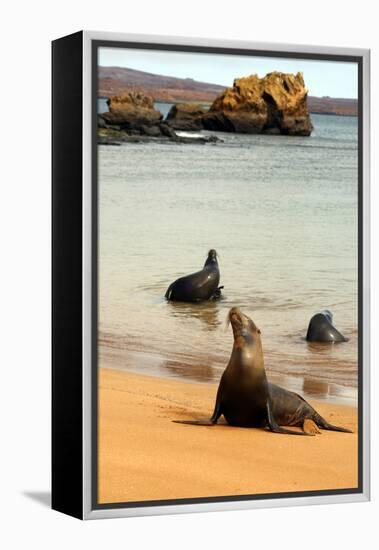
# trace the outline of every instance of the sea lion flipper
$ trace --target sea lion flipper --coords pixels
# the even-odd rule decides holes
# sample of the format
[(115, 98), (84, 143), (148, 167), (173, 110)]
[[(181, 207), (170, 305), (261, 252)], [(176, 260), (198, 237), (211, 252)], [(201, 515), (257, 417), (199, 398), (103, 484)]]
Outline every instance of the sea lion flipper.
[(317, 424), (311, 419), (307, 418), (305, 419), (304, 419), (302, 427), (303, 431), (304, 432), (309, 435), (321, 434), (320, 429), (319, 431)]
[(221, 401), (222, 389), (222, 378), (221, 378), (219, 386), (216, 397), (216, 401), (214, 411), (211, 417), (210, 421), (215, 424), (216, 424), (218, 420), (222, 414)]
[(273, 426), (269, 425), (269, 429), (274, 433), (286, 434), (291, 435), (312, 436), (316, 434), (311, 433), (307, 433), (303, 431), (298, 431), (290, 430), (286, 428), (284, 428), (276, 424), (276, 425)]
[(326, 430), (342, 432), (347, 433), (354, 433), (353, 431), (347, 428), (342, 427), (333, 425), (327, 422), (322, 416), (317, 413), (313, 419), (319, 428)]
[(216, 422), (214, 422), (210, 419), (205, 419), (201, 420), (174, 420), (171, 422), (177, 423), (191, 425), (211, 426), (215, 425)]
[(222, 293), (221, 290), (225, 287), (223, 286), (219, 286), (214, 292), (210, 299), (211, 300), (216, 300), (221, 298)]
[(211, 426), (216, 424), (222, 413), (221, 406), (220, 390), (217, 391), (216, 401), (214, 411), (210, 419), (188, 420), (173, 420), (174, 423), (178, 423), (185, 424), (194, 425)]
[(315, 434), (306, 433), (303, 431), (296, 431), (288, 429), (278, 425), (273, 416), (272, 411), (272, 406), (271, 401), (268, 397), (266, 406), (267, 410), (267, 420), (268, 428), (274, 433), (278, 433), (292, 435), (300, 435), (304, 436), (313, 435)]

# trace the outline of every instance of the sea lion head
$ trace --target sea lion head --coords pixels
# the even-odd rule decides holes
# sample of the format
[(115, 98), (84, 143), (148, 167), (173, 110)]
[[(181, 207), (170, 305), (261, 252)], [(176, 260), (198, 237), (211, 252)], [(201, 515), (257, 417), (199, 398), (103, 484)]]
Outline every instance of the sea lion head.
[(228, 320), (232, 326), (234, 338), (233, 349), (231, 359), (229, 364), (232, 368), (239, 367), (250, 369), (264, 369), (264, 361), (261, 337), (261, 331), (249, 317), (241, 312), (240, 308), (234, 307), (229, 311)]
[(327, 317), (330, 321), (331, 322), (333, 322), (333, 315), (331, 311), (326, 309), (320, 312)]
[(255, 324), (247, 315), (243, 314), (241, 310), (237, 306), (230, 309), (228, 316), (228, 321), (231, 323), (235, 340), (238, 338), (243, 338), (247, 343), (260, 342), (260, 337), (261, 331)]
[(212, 263), (217, 264), (217, 259), (218, 255), (216, 250), (214, 249), (210, 249), (208, 253), (207, 260), (206, 258), (205, 266), (207, 265), (214, 264)]

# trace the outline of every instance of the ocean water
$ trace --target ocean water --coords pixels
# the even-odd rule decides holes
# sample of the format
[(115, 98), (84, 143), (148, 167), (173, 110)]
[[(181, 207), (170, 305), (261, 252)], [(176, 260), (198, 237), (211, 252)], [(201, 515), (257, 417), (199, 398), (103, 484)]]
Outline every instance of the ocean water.
[[(116, 147), (99, 145), (99, 365), (161, 376), (216, 383), (229, 359), (233, 341), (231, 328), (224, 325), (229, 307), (238, 306), (261, 328), (266, 370), (271, 380), (312, 397), (355, 402), (357, 382), (357, 290), (358, 286), (357, 223), (358, 186), (357, 145), (357, 118), (313, 115), (314, 132), (310, 138), (219, 133), (224, 142), (213, 145), (162, 143), (129, 143)], [(178, 277), (201, 269), (210, 248), (218, 250), (223, 299), (202, 304), (167, 303), (163, 296), (170, 283)], [(349, 339), (348, 343), (316, 345), (304, 341), (308, 323), (313, 314), (326, 308), (333, 312), (335, 325)]]

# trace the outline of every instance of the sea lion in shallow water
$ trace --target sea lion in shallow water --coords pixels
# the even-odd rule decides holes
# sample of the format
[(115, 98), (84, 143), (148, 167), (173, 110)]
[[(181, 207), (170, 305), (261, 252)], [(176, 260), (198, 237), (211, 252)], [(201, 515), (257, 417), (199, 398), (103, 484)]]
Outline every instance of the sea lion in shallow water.
[(172, 283), (168, 288), (165, 295), (168, 301), (198, 302), (213, 299), (219, 298), (223, 287), (219, 287), (220, 273), (217, 258), (217, 250), (211, 249), (208, 253), (203, 269), (195, 273), (181, 277)]
[[(179, 423), (201, 425), (215, 425), (222, 414), (229, 425), (241, 427), (267, 428), (271, 431), (277, 433), (299, 435), (314, 435), (319, 432), (318, 428), (351, 433), (348, 429), (331, 425), (318, 414), (316, 410), (299, 395), (267, 381), (264, 363), (260, 331), (252, 320), (241, 312), (238, 308), (232, 308), (229, 313), (229, 320), (233, 329), (234, 341), (232, 353), (228, 364), (221, 378), (217, 393), (216, 402), (213, 414), (209, 420), (197, 420), (173, 421)], [(281, 426), (300, 426), (303, 431), (290, 430)]]
[(333, 315), (329, 310), (325, 310), (321, 312), (314, 315), (310, 320), (306, 336), (306, 340), (312, 342), (345, 342), (348, 340), (333, 326)]

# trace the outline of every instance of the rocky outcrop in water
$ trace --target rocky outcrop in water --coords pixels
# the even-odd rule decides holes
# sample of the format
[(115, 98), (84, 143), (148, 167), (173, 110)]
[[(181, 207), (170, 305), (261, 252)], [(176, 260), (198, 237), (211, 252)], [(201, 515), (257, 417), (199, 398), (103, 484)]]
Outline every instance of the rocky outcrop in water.
[(98, 131), (98, 143), (104, 145), (119, 145), (122, 143), (134, 143), (145, 142), (151, 140), (159, 140), (164, 142), (171, 141), (179, 143), (194, 143), (198, 144), (213, 143), (220, 141), (220, 139), (214, 136), (181, 136), (176, 133), (174, 128), (165, 121), (162, 121), (163, 115), (154, 108), (154, 102), (152, 98), (139, 92), (131, 92), (121, 96), (114, 96), (108, 99), (107, 103), (110, 111), (98, 115), (97, 119)]
[(172, 106), (165, 120), (165, 122), (175, 129), (187, 131), (196, 131), (203, 128), (202, 118), (207, 112), (199, 104), (191, 103), (179, 103)]
[(110, 97), (107, 102), (109, 108), (109, 112), (103, 113), (101, 117), (107, 125), (113, 126), (117, 126), (121, 129), (126, 130), (135, 130), (144, 133), (144, 128), (150, 128), (157, 125), (162, 121), (163, 115), (154, 108), (154, 99), (139, 92), (130, 92), (124, 95)]
[(162, 124), (162, 133), (158, 136), (140, 133), (139, 134), (126, 132), (121, 130), (116, 130), (108, 128), (104, 129), (100, 128), (98, 130), (97, 143), (100, 145), (120, 145), (124, 143), (150, 143), (148, 142), (163, 143), (174, 142), (180, 144), (194, 144), (198, 145), (211, 144), (216, 144), (221, 141), (220, 138), (213, 135), (189, 136), (190, 135), (183, 136), (177, 135), (173, 129), (166, 126), (167, 132)]
[(227, 89), (216, 98), (208, 112), (202, 116), (203, 127), (209, 130), (248, 133), (262, 133), (309, 136), (313, 129), (307, 106), (307, 90), (301, 73), (292, 74), (273, 72), (260, 79), (256, 74), (235, 80), (232, 87)]

